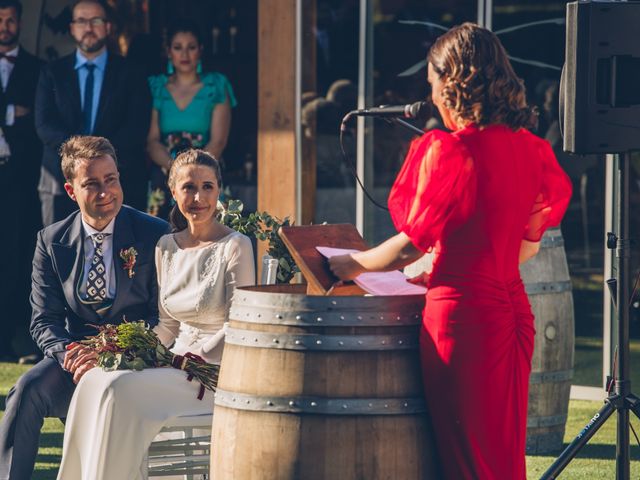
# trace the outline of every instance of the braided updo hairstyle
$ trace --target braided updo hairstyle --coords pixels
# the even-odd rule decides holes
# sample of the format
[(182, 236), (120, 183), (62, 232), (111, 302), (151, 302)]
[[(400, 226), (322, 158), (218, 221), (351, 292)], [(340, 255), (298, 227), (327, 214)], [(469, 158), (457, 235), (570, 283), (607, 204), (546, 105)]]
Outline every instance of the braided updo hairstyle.
[(451, 111), (452, 119), (459, 125), (474, 123), (480, 126), (495, 124), (504, 124), (515, 130), (522, 128), (534, 128), (537, 124), (537, 111), (527, 104), (524, 83), (515, 73), (510, 63), (504, 48), (494, 33), (473, 23), (467, 22), (451, 29), (437, 39), (430, 49), (427, 59), (434, 71), (444, 82), (442, 93), (444, 105)]

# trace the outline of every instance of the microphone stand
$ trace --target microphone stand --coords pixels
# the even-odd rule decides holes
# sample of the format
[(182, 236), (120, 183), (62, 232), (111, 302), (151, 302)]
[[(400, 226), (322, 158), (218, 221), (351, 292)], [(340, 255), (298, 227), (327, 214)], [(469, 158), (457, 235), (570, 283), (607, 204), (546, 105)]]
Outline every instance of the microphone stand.
[[(369, 115), (370, 117), (375, 118), (379, 118), (384, 120), (390, 123), (395, 123), (404, 127), (408, 129), (413, 133), (420, 136), (427, 132), (421, 129), (399, 117), (392, 117), (392, 118), (373, 115)], [(354, 111), (346, 114), (341, 122), (340, 131), (344, 133), (347, 129), (346, 124), (350, 120), (352, 116), (357, 115)]]
[(400, 118), (392, 118), (394, 119), (389, 119), (390, 122), (398, 124), (410, 130), (415, 134), (421, 136), (425, 133), (427, 133), (425, 131), (406, 121)]
[[(347, 123), (356, 114), (355, 110), (346, 114), (342, 120), (340, 127), (339, 139), (341, 152), (345, 161), (351, 170), (353, 176), (365, 195), (374, 205), (383, 210), (388, 210), (388, 208), (378, 203), (369, 193), (358, 176), (355, 165), (353, 163), (349, 158), (344, 147), (343, 140), (344, 134), (348, 132)], [(425, 132), (421, 129), (399, 118), (387, 118), (389, 117), (383, 119), (390, 123), (396, 123), (412, 131), (412, 133), (422, 136)], [(372, 114), (371, 117), (376, 118)]]

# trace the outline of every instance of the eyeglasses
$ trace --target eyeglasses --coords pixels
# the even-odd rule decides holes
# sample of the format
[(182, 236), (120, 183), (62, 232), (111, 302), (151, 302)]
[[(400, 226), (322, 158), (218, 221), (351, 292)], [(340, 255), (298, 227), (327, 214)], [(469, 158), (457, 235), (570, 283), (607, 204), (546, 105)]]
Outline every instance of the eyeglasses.
[(71, 23), (78, 26), (83, 27), (90, 25), (94, 27), (99, 27), (104, 25), (107, 23), (107, 19), (100, 17), (93, 17), (95, 18), (88, 19), (82, 18), (74, 19)]

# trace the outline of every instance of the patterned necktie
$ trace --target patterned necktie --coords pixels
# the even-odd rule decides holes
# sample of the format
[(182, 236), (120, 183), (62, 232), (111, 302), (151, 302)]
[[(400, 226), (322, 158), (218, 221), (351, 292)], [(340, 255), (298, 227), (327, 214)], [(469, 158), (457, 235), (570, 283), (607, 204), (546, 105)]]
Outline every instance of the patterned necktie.
[(88, 70), (87, 76), (85, 80), (83, 106), (84, 104), (83, 113), (83, 133), (87, 135), (92, 133), (93, 100), (94, 88), (94, 72), (96, 65), (87, 63), (83, 66)]
[(94, 253), (91, 265), (88, 273), (87, 282), (87, 300), (94, 302), (101, 302), (105, 299), (107, 295), (105, 275), (106, 271), (103, 255), (102, 245), (104, 240), (108, 234), (99, 233), (91, 235), (94, 247)]

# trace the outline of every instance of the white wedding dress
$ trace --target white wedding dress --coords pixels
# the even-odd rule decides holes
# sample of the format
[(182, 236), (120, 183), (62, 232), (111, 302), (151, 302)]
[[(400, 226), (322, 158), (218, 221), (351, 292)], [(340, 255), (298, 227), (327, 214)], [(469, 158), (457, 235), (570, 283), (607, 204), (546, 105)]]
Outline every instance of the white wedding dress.
[[(95, 367), (81, 379), (72, 398), (66, 422), (62, 460), (57, 480), (136, 480), (145, 478), (143, 461), (150, 444), (166, 422), (178, 416), (212, 413), (213, 409), (213, 393), (207, 389), (203, 400), (196, 399), (201, 385), (195, 381), (188, 382), (185, 372), (172, 368), (158, 368), (139, 371), (125, 371), (105, 372)], [(242, 234), (233, 232), (212, 244), (198, 249), (180, 249), (171, 233), (162, 237), (156, 246), (156, 262), (159, 290), (159, 324), (155, 329), (163, 343), (168, 346), (173, 343), (172, 352), (180, 354), (191, 352), (197, 354), (212, 363), (220, 363), (225, 329), (231, 297), (235, 287), (254, 284), (254, 259), (250, 240)]]

